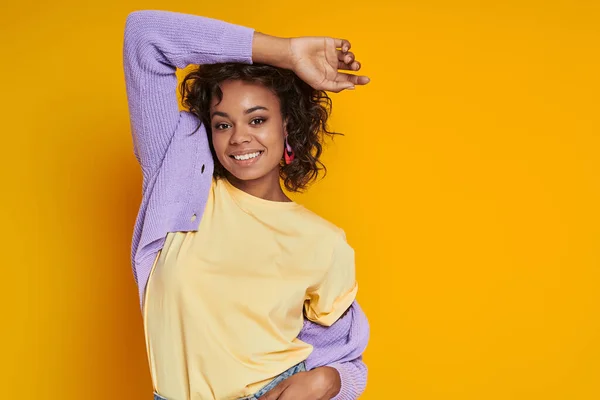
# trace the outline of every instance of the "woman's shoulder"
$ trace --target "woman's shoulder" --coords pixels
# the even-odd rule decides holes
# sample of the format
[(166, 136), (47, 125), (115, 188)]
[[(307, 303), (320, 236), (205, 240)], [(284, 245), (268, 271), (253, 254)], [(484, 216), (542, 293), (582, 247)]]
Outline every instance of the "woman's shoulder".
[(330, 238), (333, 240), (340, 238), (340, 237), (345, 238), (345, 233), (343, 229), (324, 217), (305, 207), (300, 207), (297, 211), (302, 220), (305, 225), (306, 230), (312, 234)]

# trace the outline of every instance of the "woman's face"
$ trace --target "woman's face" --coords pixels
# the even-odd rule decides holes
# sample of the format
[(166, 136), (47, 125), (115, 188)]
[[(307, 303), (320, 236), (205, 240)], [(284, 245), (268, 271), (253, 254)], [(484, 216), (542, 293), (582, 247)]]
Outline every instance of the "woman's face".
[(224, 81), (220, 86), (223, 93), (222, 101), (217, 105), (218, 99), (213, 95), (210, 110), (213, 146), (217, 157), (224, 168), (235, 177), (240, 180), (247, 181), (261, 179), (271, 179), (278, 184), (280, 163), (282, 158), (286, 133), (280, 109), (280, 102), (277, 95), (261, 84), (235, 80)]

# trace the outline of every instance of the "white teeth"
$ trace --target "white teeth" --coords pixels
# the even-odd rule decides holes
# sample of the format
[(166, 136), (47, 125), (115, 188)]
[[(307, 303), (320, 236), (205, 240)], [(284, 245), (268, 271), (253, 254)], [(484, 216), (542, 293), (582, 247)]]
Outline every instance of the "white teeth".
[(256, 153), (251, 153), (237, 156), (237, 155), (232, 156), (237, 160), (247, 160), (253, 158), (254, 158), (260, 155), (260, 152), (254, 152)]

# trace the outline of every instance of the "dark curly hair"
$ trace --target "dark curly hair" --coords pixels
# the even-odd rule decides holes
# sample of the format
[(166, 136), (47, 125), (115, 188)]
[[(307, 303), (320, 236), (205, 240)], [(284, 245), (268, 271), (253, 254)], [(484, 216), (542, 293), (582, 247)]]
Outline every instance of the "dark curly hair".
[(280, 175), (287, 189), (296, 192), (304, 190), (310, 182), (317, 178), (320, 170), (327, 170), (320, 160), (325, 136), (332, 136), (340, 133), (328, 131), (327, 121), (333, 104), (325, 91), (314, 89), (289, 70), (262, 64), (222, 63), (202, 65), (185, 76), (180, 87), (183, 105), (203, 123), (207, 131), (215, 165), (214, 176), (217, 180), (226, 176), (226, 171), (217, 158), (212, 143), (212, 131), (210, 117), (211, 96), (216, 96), (220, 102), (224, 96), (219, 84), (227, 80), (240, 80), (260, 83), (275, 93), (280, 101), (282, 119), (287, 121), (288, 142), (295, 152), (295, 159), (288, 165), (281, 161)]

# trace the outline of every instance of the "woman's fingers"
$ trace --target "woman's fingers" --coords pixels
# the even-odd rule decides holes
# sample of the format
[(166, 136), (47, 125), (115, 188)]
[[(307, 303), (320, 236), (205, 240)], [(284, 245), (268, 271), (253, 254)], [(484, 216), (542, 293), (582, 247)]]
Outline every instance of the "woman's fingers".
[(355, 59), (354, 53), (350, 52), (346, 52), (340, 51), (338, 49), (337, 54), (338, 60), (346, 64), (351, 64)]
[(343, 90), (348, 89), (354, 89), (355, 85), (365, 85), (370, 82), (370, 78), (366, 76), (355, 75), (343, 73), (338, 73), (334, 81), (329, 81), (323, 82), (321, 90), (325, 90), (337, 93)]
[(338, 93), (346, 89), (354, 89), (354, 84), (348, 81), (329, 81), (323, 83), (323, 87), (320, 89), (336, 93)]
[[(349, 51), (351, 46), (349, 41), (340, 39), (339, 42), (336, 43), (336, 47), (342, 47), (342, 50), (336, 50), (336, 54), (338, 59), (338, 69), (345, 70), (359, 71), (361, 64), (355, 60), (355, 54)], [(338, 44), (341, 46), (337, 46)]]
[(355, 59), (354, 53), (350, 52), (345, 53), (341, 51), (337, 51), (338, 63), (338, 69), (351, 70), (356, 71), (360, 69), (360, 64)]
[(347, 64), (342, 62), (338, 62), (338, 69), (341, 70), (348, 70), (357, 71), (361, 68), (361, 64), (357, 61), (355, 61), (351, 63), (353, 64)]
[(338, 73), (337, 78), (336, 76), (336, 81), (341, 82), (349, 82), (353, 84), (354, 85), (364, 85), (370, 82), (370, 78), (366, 76), (349, 74), (345, 73)]
[(347, 52), (351, 48), (351, 44), (348, 40), (342, 39), (334, 39), (336, 48), (340, 48), (343, 52)]
[[(365, 85), (371, 81), (367, 76), (362, 76), (338, 72), (334, 80), (323, 83), (324, 88), (322, 89), (334, 92), (339, 92), (348, 89), (354, 89), (354, 85)], [(355, 56), (353, 52), (350, 52), (351, 44), (347, 39), (334, 39), (336, 48), (336, 53), (338, 60), (338, 70), (358, 71), (361, 67), (361, 63), (355, 60)]]

